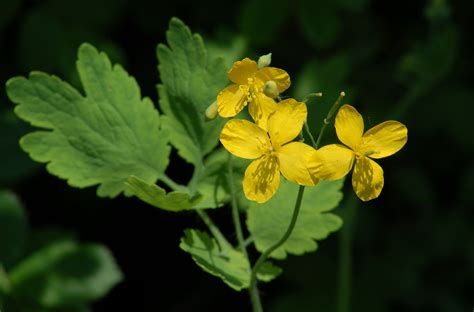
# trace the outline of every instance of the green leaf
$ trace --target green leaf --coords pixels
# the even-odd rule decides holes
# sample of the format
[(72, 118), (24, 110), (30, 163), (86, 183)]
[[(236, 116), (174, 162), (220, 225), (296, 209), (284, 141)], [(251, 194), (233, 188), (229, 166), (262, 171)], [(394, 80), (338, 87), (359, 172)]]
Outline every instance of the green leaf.
[[(324, 181), (313, 187), (306, 187), (300, 212), (294, 229), (288, 240), (270, 255), (275, 259), (286, 259), (287, 253), (298, 255), (317, 250), (316, 240), (325, 239), (330, 233), (338, 230), (342, 226), (342, 221), (338, 216), (327, 212), (337, 207), (342, 198), (342, 194), (340, 190), (343, 184), (343, 180), (336, 181)], [(252, 201), (248, 210), (247, 226), (253, 237), (257, 250), (261, 252), (267, 249), (280, 239), (286, 231), (292, 216), (299, 186), (283, 179), (280, 187), (274, 197), (264, 204), (258, 204)]]
[(164, 189), (154, 184), (150, 184), (134, 176), (128, 178), (126, 183), (127, 187), (127, 191), (141, 200), (155, 207), (171, 211), (179, 211), (193, 208), (200, 202), (202, 198), (200, 195), (192, 197), (188, 193), (175, 191), (167, 193)]
[(243, 36), (237, 35), (223, 29), (219, 29), (218, 37), (213, 40), (206, 40), (207, 43), (206, 46), (210, 60), (214, 59), (219, 57), (224, 59), (225, 68), (231, 68), (234, 62), (242, 59), (247, 48), (247, 40)]
[[(205, 271), (215, 276), (219, 277), (228, 285), (235, 290), (239, 291), (244, 288), (248, 288), (250, 281), (250, 265), (248, 261), (242, 253), (232, 248), (224, 248), (218, 244), (214, 238), (209, 237), (209, 235), (199, 230), (187, 229), (185, 232), (185, 236), (181, 238), (180, 248), (185, 251), (191, 254), (194, 261)], [(270, 281), (279, 275), (282, 270), (269, 262), (265, 262), (257, 276), (261, 281)]]
[(163, 128), (168, 130), (171, 142), (177, 149), (180, 156), (192, 164), (200, 166), (205, 155), (212, 151), (218, 143), (218, 136), (225, 121), (222, 117), (211, 121), (204, 121), (204, 113), (207, 107), (216, 100), (218, 94), (228, 83), (223, 58), (209, 59), (202, 38), (197, 34), (192, 34), (189, 28), (177, 18), (173, 18), (170, 22), (167, 38), (168, 45), (159, 44), (157, 48), (157, 56), (159, 60), (159, 71), (162, 84), (158, 86), (161, 110), (167, 115), (163, 117)]
[(6, 191), (0, 191), (0, 263), (4, 265), (6, 269), (9, 269), (22, 255), (25, 249), (28, 224), (26, 214), (22, 206), (19, 201), (13, 193)]
[(19, 117), (44, 130), (31, 133), (23, 137), (20, 142), (22, 148), (36, 161), (46, 163), (49, 172), (67, 180), (71, 186), (82, 188), (99, 184), (97, 195), (104, 197), (115, 197), (125, 189), (124, 181), (131, 175), (141, 176), (148, 183), (155, 182), (163, 173), (169, 161), (168, 157), (170, 151), (165, 133), (160, 130), (160, 118), (150, 99), (142, 98), (136, 81), (119, 65), (112, 66), (107, 56), (88, 44), (83, 44), (79, 49), (77, 67), (87, 97), (83, 96), (68, 84), (53, 76), (34, 71), (28, 78), (20, 77), (13, 78), (7, 82), (7, 93), (11, 100), (18, 105), (14, 111)]
[(281, 268), (276, 266), (272, 263), (268, 261), (265, 261), (261, 266), (258, 273), (257, 274), (257, 278), (262, 281), (267, 282), (269, 282), (277, 277), (282, 273), (282, 269)]
[[(222, 206), (230, 201), (230, 188), (228, 174), (228, 153), (225, 149), (221, 148), (210, 154), (205, 160), (203, 174), (199, 177), (199, 181), (197, 183), (197, 191), (203, 196), (203, 200), (197, 204), (196, 208), (216, 208)], [(245, 170), (249, 162), (240, 158), (233, 157), (232, 161), (234, 184), (234, 189), (238, 198), (243, 197), (242, 181)]]
[(110, 252), (106, 247), (96, 244), (88, 244), (80, 245), (71, 241), (63, 241), (49, 246), (35, 253), (16, 266), (10, 273), (10, 277), (12, 285), (12, 295), (17, 299), (35, 303), (48, 308), (54, 308), (84, 304), (104, 296), (118, 283), (122, 280), (122, 275)]
[(250, 275), (249, 270), (249, 264), (245, 257), (242, 253), (232, 249), (221, 249), (215, 240), (205, 233), (197, 230), (187, 229), (185, 232), (185, 236), (181, 238), (180, 248), (185, 251), (191, 254), (194, 261), (205, 271), (211, 274), (219, 277), (228, 285), (232, 288), (238, 291), (248, 287)]

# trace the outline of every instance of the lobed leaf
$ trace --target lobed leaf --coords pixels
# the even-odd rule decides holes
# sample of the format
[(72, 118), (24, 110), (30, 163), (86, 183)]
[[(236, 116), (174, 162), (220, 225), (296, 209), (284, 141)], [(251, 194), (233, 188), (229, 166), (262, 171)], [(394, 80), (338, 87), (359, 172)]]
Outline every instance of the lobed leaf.
[[(197, 204), (196, 208), (216, 208), (222, 206), (230, 201), (230, 189), (228, 173), (228, 158), (229, 154), (225, 149), (221, 148), (208, 155), (204, 162), (204, 169), (197, 182), (196, 187), (199, 193), (203, 196), (203, 200)], [(233, 175), (234, 181), (234, 189), (238, 198), (243, 197), (242, 181), (245, 170), (249, 162), (240, 158), (233, 157), (232, 160)]]
[[(271, 257), (278, 259), (285, 259), (288, 253), (298, 255), (317, 250), (316, 240), (325, 239), (330, 233), (338, 230), (342, 226), (342, 221), (338, 216), (327, 212), (337, 207), (343, 196), (340, 190), (343, 184), (343, 180), (336, 181), (322, 181), (315, 187), (306, 187), (299, 214), (294, 230), (287, 241), (272, 253)], [(263, 252), (284, 236), (291, 219), (299, 186), (295, 184), (282, 179), (281, 185), (274, 197), (264, 204), (251, 202), (247, 213), (247, 227), (251, 233), (258, 251)]]
[(203, 157), (214, 149), (218, 142), (218, 137), (225, 120), (219, 117), (212, 121), (205, 121), (204, 114), (207, 107), (216, 100), (218, 92), (225, 87), (228, 82), (223, 58), (209, 59), (202, 38), (197, 34), (192, 34), (189, 28), (179, 19), (173, 18), (170, 22), (169, 29), (166, 34), (168, 45), (159, 44), (157, 48), (157, 56), (159, 60), (158, 68), (162, 84), (158, 86), (160, 108), (167, 115), (163, 117), (163, 127), (169, 131), (170, 141), (177, 149), (180, 156), (189, 162), (197, 166), (201, 165)]
[(197, 205), (202, 199), (200, 195), (192, 197), (186, 192), (181, 192), (175, 191), (167, 193), (164, 189), (154, 184), (150, 184), (134, 176), (130, 176), (127, 180), (126, 184), (128, 193), (137, 197), (141, 200), (155, 207), (166, 210), (173, 211), (178, 211), (191, 209)]
[[(244, 288), (248, 288), (250, 281), (250, 265), (248, 261), (242, 253), (232, 248), (224, 248), (217, 243), (215, 239), (210, 237), (207, 233), (198, 230), (186, 229), (184, 237), (181, 238), (180, 248), (185, 251), (191, 254), (194, 261), (205, 271), (211, 274), (219, 277), (228, 285), (235, 290), (239, 291)], [(267, 261), (262, 267), (257, 277), (263, 281), (269, 281), (273, 279), (281, 273), (281, 269), (272, 264)]]
[(7, 82), (7, 94), (16, 105), (15, 112), (22, 119), (43, 130), (30, 133), (23, 137), (20, 142), (22, 148), (36, 161), (46, 163), (50, 173), (66, 180), (72, 186), (82, 188), (99, 184), (97, 195), (104, 197), (115, 197), (125, 189), (124, 181), (131, 175), (141, 176), (148, 183), (155, 182), (166, 169), (170, 150), (167, 136), (160, 128), (161, 124), (158, 112), (148, 98), (141, 98), (140, 90), (135, 80), (119, 65), (112, 66), (106, 54), (100, 53), (91, 45), (83, 44), (79, 49), (77, 67), (86, 96), (81, 95), (78, 91), (57, 77), (38, 72), (31, 73), (29, 78), (19, 77), (13, 78)]

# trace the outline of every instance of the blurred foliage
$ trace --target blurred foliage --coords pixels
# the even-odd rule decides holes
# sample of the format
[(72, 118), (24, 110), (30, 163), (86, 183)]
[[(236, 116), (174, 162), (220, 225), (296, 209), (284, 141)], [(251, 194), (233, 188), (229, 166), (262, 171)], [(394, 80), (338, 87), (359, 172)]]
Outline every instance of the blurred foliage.
[(30, 230), (25, 210), (22, 205), (14, 194), (4, 190), (0, 190), (0, 306), (3, 311), (45, 311), (79, 311), (86, 310), (89, 303), (102, 297), (122, 279), (122, 274), (109, 250), (105, 246), (98, 244), (80, 244), (67, 233), (53, 229), (37, 231), (36, 229)]
[[(293, 81), (292, 95), (301, 100), (308, 92), (323, 92), (323, 97), (312, 99), (309, 105), (311, 129), (315, 132), (320, 128), (323, 117), (342, 89), (347, 93), (346, 101), (356, 106), (363, 115), (368, 117), (367, 128), (387, 119), (397, 119), (408, 125), (409, 141), (403, 152), (392, 159), (382, 161), (385, 172), (385, 187), (382, 195), (376, 202), (358, 207), (358, 224), (354, 230), (352, 311), (471, 311), (474, 288), (473, 208), (474, 164), (471, 119), (474, 114), (473, 93), (474, 44), (472, 39), (474, 8), (471, 1), (423, 0), (402, 3), (365, 0), (309, 1), (268, 1), (248, 0), (241, 2), (193, 2), (178, 0), (165, 4), (150, 0), (129, 1), (10, 1), (0, 1), (0, 79), (2, 83), (14, 75), (26, 74), (32, 69), (45, 71), (61, 76), (79, 88), (79, 79), (73, 72), (78, 45), (86, 40), (107, 53), (113, 61), (122, 64), (138, 79), (144, 96), (151, 96), (157, 104), (155, 85), (159, 82), (154, 55), (156, 43), (165, 41), (164, 34), (171, 16), (178, 16), (207, 39), (210, 57), (224, 56), (226, 67), (244, 54), (254, 58), (269, 52), (273, 52), (273, 65), (288, 70)], [(229, 310), (241, 311), (247, 309), (245, 298), (233, 294), (212, 279), (201, 279), (199, 269), (188, 269), (186, 281), (155, 283), (167, 273), (155, 263), (137, 265), (135, 254), (125, 249), (118, 261), (125, 264), (125, 273), (142, 278), (143, 282), (126, 281), (140, 290), (110, 296), (100, 308), (135, 307), (143, 300), (142, 288), (146, 288), (144, 310), (217, 310), (225, 303)], [(263, 286), (264, 301), (271, 305), (271, 311), (313, 311), (315, 306), (322, 311), (335, 311), (337, 282), (337, 239), (333, 237), (324, 242), (318, 252), (301, 257), (290, 257), (283, 265), (285, 272), (272, 286)], [(33, 164), (14, 142), (30, 129), (23, 124), (12, 120), (12, 107), (3, 92), (0, 96), (0, 184), (21, 192), (26, 201), (36, 192), (48, 194), (57, 185)], [(130, 215), (113, 209), (124, 204), (125, 198), (114, 199), (107, 213), (122, 216), (131, 227), (128, 232), (143, 243), (147, 256), (169, 265), (188, 261), (186, 254), (150, 256), (150, 248), (156, 245), (157, 235), (167, 233), (174, 247), (187, 223), (143, 209), (133, 209), (134, 222), (129, 222)], [(170, 161), (183, 169), (168, 173), (188, 182), (192, 168), (175, 158)], [(119, 234), (103, 234), (102, 228), (93, 233), (108, 243), (117, 245), (115, 253), (128, 244), (117, 242)], [(92, 213), (76, 224), (80, 233), (89, 233), (91, 220), (97, 216)], [(53, 202), (50, 207), (41, 207), (47, 217), (66, 207), (54, 207)], [(161, 224), (163, 232), (156, 233), (159, 227), (143, 232), (142, 224)], [(89, 201), (94, 212), (103, 209), (103, 201)], [(35, 212), (32, 222), (47, 223), (51, 221)], [(82, 202), (84, 193), (72, 193), (70, 200)], [(72, 205), (71, 215), (80, 215), (83, 207)], [(212, 300), (203, 298), (210, 288), (216, 295)], [(224, 192), (218, 193), (216, 204), (226, 201)], [(219, 216), (223, 221), (231, 218), (223, 211)], [(217, 168), (209, 179), (221, 177)], [(335, 139), (328, 135), (324, 141), (333, 143)], [(100, 220), (113, 225), (117, 220)], [(167, 293), (156, 301), (157, 293)], [(0, 269), (0, 286), (4, 279)], [(62, 237), (51, 233), (45, 236)], [(176, 278), (170, 273), (165, 278)]]

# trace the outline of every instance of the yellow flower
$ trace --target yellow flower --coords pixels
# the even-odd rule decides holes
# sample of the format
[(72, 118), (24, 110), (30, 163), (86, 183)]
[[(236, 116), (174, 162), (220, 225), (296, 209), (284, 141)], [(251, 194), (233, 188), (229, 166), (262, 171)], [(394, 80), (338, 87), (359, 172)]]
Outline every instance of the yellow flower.
[(335, 122), (335, 127), (338, 138), (347, 146), (339, 144), (333, 144), (325, 146), (315, 152), (310, 165), (310, 172), (320, 179), (327, 180), (336, 180), (341, 178), (349, 173), (353, 166), (352, 183), (354, 190), (359, 198), (363, 201), (367, 201), (378, 197), (383, 187), (384, 183), (383, 170), (372, 158), (377, 159), (386, 157), (392, 155), (401, 149), (407, 141), (407, 128), (399, 122), (395, 121), (386, 121), (370, 129), (364, 134), (364, 123), (362, 117), (354, 107), (346, 104), (339, 109)]
[(235, 62), (228, 73), (228, 77), (234, 84), (230, 85), (220, 92), (217, 98), (218, 108), (219, 115), (223, 117), (232, 117), (239, 113), (249, 103), (249, 111), (256, 124), (266, 129), (266, 122), (269, 116), (276, 108), (276, 104), (274, 100), (264, 94), (263, 87), (267, 81), (274, 81), (280, 94), (290, 86), (290, 78), (286, 71), (273, 67), (266, 67), (258, 69), (256, 61), (246, 58), (241, 61)]
[(262, 203), (270, 199), (279, 187), (280, 181), (280, 171), (287, 180), (303, 185), (311, 186), (316, 184), (318, 180), (311, 176), (307, 164), (314, 151), (312, 147), (300, 142), (291, 142), (301, 131), (307, 116), (306, 105), (293, 99), (287, 99), (280, 102), (276, 111), (269, 116), (266, 130), (249, 121), (237, 119), (232, 119), (225, 124), (220, 136), (220, 141), (229, 152), (239, 157), (249, 159), (255, 159), (246, 170), (243, 181), (243, 187), (246, 197), (251, 200)]

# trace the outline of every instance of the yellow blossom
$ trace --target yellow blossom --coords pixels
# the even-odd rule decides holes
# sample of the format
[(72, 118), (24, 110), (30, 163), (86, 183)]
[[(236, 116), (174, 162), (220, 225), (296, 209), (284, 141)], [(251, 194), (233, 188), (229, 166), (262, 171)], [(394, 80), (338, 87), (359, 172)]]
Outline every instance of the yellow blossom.
[(220, 136), (220, 141), (229, 152), (239, 157), (249, 159), (255, 159), (246, 170), (243, 181), (243, 190), (248, 199), (261, 203), (270, 199), (279, 187), (280, 181), (280, 172), (288, 180), (301, 185), (311, 186), (316, 184), (318, 180), (311, 175), (307, 167), (307, 164), (315, 149), (301, 142), (291, 142), (301, 131), (307, 116), (306, 105), (293, 99), (287, 99), (280, 102), (277, 109), (269, 116), (266, 130), (247, 120), (233, 119), (225, 124)]
[(234, 84), (230, 85), (220, 92), (217, 98), (218, 108), (219, 115), (223, 117), (232, 117), (236, 115), (248, 104), (250, 113), (256, 124), (266, 129), (266, 124), (268, 117), (276, 108), (276, 104), (274, 100), (264, 94), (263, 89), (266, 82), (270, 81), (274, 81), (280, 94), (290, 86), (290, 78), (286, 71), (273, 67), (264, 67), (259, 69), (256, 62), (248, 58), (242, 60), (235, 62), (228, 73), (228, 77)]
[(333, 144), (325, 146), (315, 152), (309, 165), (311, 173), (320, 179), (327, 180), (334, 180), (339, 179), (348, 174), (350, 170), (354, 167), (352, 178), (352, 185), (358, 197), (363, 201), (367, 201), (378, 197), (383, 187), (384, 183), (383, 170), (373, 159), (383, 158), (392, 155), (401, 149), (407, 141), (407, 128), (399, 122), (395, 121), (386, 121), (370, 129), (364, 133), (364, 123), (362, 117), (354, 107), (346, 104), (339, 109), (335, 122), (335, 127), (337, 135), (340, 140), (346, 146), (339, 144)]

